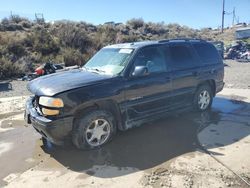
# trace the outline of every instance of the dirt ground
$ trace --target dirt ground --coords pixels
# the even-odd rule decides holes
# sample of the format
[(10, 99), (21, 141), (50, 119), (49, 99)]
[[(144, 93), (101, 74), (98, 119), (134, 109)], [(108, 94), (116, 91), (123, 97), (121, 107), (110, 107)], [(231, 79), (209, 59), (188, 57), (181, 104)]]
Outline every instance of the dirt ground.
[(229, 87), (234, 83), (235, 79), (228, 74), (226, 69), (226, 88), (216, 96), (211, 111), (200, 113), (188, 112), (156, 121), (125, 132), (119, 132), (112, 141), (100, 149), (89, 151), (79, 151), (72, 146), (60, 147), (43, 146), (39, 134), (35, 132), (32, 126), (26, 124), (23, 119), (23, 106), (30, 93), (24, 90), (18, 97), (18, 90), (0, 94), (0, 187), (109, 187), (151, 187), (155, 188), (164, 187), (178, 188), (201, 187), (250, 187), (250, 89), (247, 89), (249, 82), (245, 80), (234, 88)]

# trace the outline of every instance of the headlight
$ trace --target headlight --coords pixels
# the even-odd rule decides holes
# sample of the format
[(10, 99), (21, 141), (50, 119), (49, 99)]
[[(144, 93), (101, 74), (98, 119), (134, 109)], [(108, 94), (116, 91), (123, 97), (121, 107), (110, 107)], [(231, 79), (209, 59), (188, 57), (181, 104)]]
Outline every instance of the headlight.
[(58, 98), (48, 97), (45, 97), (43, 96), (39, 98), (39, 104), (43, 106), (49, 107), (60, 108), (64, 106), (64, 104), (62, 100), (63, 99)]

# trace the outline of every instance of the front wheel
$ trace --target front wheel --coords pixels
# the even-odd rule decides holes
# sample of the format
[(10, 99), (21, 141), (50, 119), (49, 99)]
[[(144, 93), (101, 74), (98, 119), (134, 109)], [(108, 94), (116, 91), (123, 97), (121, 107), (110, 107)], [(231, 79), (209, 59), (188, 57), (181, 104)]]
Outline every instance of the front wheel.
[(196, 92), (194, 98), (194, 104), (193, 104), (195, 109), (198, 111), (204, 111), (210, 108), (212, 104), (213, 99), (212, 90), (211, 92), (211, 87), (207, 85), (203, 85), (199, 87)]
[(75, 146), (79, 149), (93, 149), (101, 146), (108, 142), (116, 132), (116, 129), (113, 116), (109, 113), (105, 111), (99, 110), (95, 111), (93, 111), (85, 115), (81, 118), (76, 120), (75, 125), (75, 127), (73, 131), (72, 140)]

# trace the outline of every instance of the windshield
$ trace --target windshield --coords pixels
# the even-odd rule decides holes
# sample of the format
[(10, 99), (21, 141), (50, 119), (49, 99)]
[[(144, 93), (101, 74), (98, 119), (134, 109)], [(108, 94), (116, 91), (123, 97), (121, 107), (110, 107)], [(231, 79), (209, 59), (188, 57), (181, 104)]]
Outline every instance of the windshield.
[(116, 75), (120, 73), (124, 68), (128, 62), (132, 54), (133, 50), (134, 49), (122, 48), (103, 48), (97, 53), (86, 63), (84, 67), (88, 70), (91, 71), (95, 71), (100, 73), (112, 75)]

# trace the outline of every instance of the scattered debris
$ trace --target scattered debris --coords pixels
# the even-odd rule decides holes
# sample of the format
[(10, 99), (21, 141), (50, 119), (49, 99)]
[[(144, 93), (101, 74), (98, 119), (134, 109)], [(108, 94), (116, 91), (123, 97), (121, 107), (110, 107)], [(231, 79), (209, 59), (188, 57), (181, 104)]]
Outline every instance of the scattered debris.
[(230, 46), (230, 47), (226, 49), (225, 58), (226, 59), (234, 59), (240, 62), (249, 62), (250, 60), (250, 48), (249, 44), (245, 43), (241, 41), (236, 41), (235, 43)]

